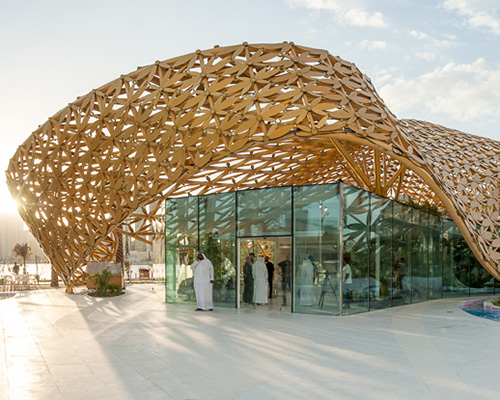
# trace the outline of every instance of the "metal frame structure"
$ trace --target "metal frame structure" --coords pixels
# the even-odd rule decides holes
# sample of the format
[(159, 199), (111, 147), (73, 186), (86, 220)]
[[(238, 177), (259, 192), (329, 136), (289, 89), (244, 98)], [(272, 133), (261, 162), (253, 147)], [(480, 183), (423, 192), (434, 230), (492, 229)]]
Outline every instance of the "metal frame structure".
[(20, 146), (10, 161), (6, 174), (9, 188), (19, 205), (19, 212), (66, 285), (71, 286), (74, 272), (91, 260), (110, 261), (115, 258), (121, 233), (149, 243), (162, 231), (161, 209), (166, 198), (286, 185), (331, 183), (339, 180), (392, 199), (438, 205), (452, 217), (480, 263), (496, 278), (500, 278), (499, 192), (500, 186), (500, 143), (422, 121), (397, 119), (385, 105), (370, 81), (355, 65), (325, 51), (284, 42), (279, 44), (244, 44), (201, 51), (140, 68), (78, 98), (46, 121)]

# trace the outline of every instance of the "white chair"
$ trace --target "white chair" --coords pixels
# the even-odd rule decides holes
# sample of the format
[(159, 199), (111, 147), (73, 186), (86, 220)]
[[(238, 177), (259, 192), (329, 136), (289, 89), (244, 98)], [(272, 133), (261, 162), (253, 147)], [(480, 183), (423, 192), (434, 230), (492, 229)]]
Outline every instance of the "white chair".
[(19, 274), (18, 276), (17, 274), (16, 285), (17, 287), (18, 285), (19, 290), (25, 290), (29, 289), (29, 275), (27, 274)]
[(32, 274), (30, 274), (29, 277), (29, 288), (32, 289), (39, 289), (40, 287), (38, 282), (36, 278), (36, 275)]
[(11, 275), (6, 275), (4, 278), (4, 292), (7, 291), (15, 291), (15, 277)]

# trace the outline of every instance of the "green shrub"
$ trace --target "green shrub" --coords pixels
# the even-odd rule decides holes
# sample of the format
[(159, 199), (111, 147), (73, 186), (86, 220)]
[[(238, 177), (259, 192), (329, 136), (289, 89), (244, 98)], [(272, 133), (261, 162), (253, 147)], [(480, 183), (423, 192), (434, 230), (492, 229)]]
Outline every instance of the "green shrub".
[(106, 267), (99, 275), (99, 273), (91, 275), (91, 277), (96, 279), (96, 283), (97, 287), (94, 296), (97, 297), (111, 297), (123, 294), (122, 290), (121, 285), (113, 284), (108, 284), (112, 276)]
[(114, 293), (121, 292), (121, 285), (115, 284), (108, 284), (108, 292), (110, 293)]

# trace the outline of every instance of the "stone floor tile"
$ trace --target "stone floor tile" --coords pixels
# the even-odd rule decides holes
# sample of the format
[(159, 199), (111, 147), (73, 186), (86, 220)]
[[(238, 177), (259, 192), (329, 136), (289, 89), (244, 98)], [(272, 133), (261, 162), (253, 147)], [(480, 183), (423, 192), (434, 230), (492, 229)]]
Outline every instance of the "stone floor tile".
[(500, 327), (498, 323), (471, 316), (458, 308), (462, 299), (446, 299), (345, 317), (337, 317), (283, 313), (261, 307), (254, 309), (217, 308), (213, 313), (195, 313), (192, 305), (167, 305), (150, 285), (128, 286), (127, 295), (112, 299), (96, 299), (76, 294), (68, 295), (61, 289), (30, 291), (0, 302), (0, 398), (8, 400), (26, 399), (97, 399), (102, 398), (137, 399), (294, 399), (313, 398), (358, 399), (494, 399), (500, 391), (500, 381), (492, 378), (500, 352), (494, 340)]

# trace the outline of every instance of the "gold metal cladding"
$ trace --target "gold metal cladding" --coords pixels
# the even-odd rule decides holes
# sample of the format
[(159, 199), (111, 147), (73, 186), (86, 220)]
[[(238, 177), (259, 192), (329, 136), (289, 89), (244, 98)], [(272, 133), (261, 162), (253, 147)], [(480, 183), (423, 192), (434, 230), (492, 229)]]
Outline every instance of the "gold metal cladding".
[(140, 68), (80, 97), (45, 122), (19, 147), (8, 166), (7, 179), (11, 193), (19, 203), (20, 214), (66, 284), (70, 286), (73, 273), (91, 260), (111, 261), (116, 255), (119, 232), (149, 243), (163, 230), (162, 207), (165, 198), (277, 186), (331, 183), (339, 180), (392, 199), (410, 198), (419, 203), (434, 203), (445, 209), (455, 222), (480, 263), (498, 280), (500, 268), (499, 203), (500, 143), (420, 121), (397, 119), (387, 108), (369, 80), (352, 64), (324, 51), (286, 43), (278, 44), (245, 44), (201, 51)]

